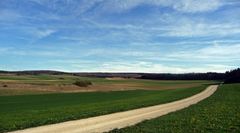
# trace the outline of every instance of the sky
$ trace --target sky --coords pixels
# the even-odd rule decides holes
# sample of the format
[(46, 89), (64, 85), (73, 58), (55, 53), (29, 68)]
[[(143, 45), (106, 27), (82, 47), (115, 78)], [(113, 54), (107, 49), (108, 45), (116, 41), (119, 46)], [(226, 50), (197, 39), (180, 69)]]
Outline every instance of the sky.
[(135, 0), (0, 0), (0, 70), (55, 70), (71, 72), (135, 72), (158, 73), (177, 73), (200, 72), (224, 72), (228, 70), (240, 67), (240, 0)]

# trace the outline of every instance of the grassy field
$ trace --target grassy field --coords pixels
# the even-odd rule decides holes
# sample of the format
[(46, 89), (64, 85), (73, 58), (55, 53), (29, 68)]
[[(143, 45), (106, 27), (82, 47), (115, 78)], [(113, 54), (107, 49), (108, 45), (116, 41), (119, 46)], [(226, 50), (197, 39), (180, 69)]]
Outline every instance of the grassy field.
[[(180, 81), (168, 80), (162, 81), (152, 80), (132, 79), (110, 78), (93, 78), (68, 75), (48, 75), (44, 74), (40, 75), (6, 75), (0, 75), (0, 132), (8, 131), (53, 123), (83, 118), (127, 110), (164, 103), (184, 98), (202, 91), (207, 85), (216, 82), (214, 81), (207, 81), (197, 80), (193, 81), (189, 80)], [(92, 85), (85, 87), (80, 87), (73, 84), (77, 81), (91, 81)]]
[(223, 132), (240, 133), (240, 84), (227, 84), (220, 87), (214, 95), (198, 104), (192, 106), (183, 110), (160, 117), (156, 119), (146, 121), (135, 126), (113, 131), (110, 133), (184, 133), (188, 132), (195, 133), (219, 133)]
[[(39, 94), (52, 93), (80, 92), (93, 91), (109, 91), (132, 90), (141, 89), (156, 90), (173, 89), (186, 88), (190, 88), (199, 86), (205, 84), (213, 83), (213, 81), (209, 81), (197, 80), (193, 81), (189, 80), (179, 81), (175, 81), (171, 80), (171, 81), (164, 80), (160, 81), (154, 80), (132, 79), (107, 78), (93, 78), (83, 77), (68, 75), (43, 75), (45, 74), (39, 75), (8, 75), (0, 75), (0, 96), (7, 95)], [(72, 84), (77, 81), (91, 81), (92, 85), (85, 87), (80, 87)]]
[(203, 90), (207, 86), (203, 86), (185, 89), (163, 90), (159, 91), (155, 90), (142, 90), (122, 91), (100, 92), (70, 93), (52, 94), (30, 95), (6, 96), (0, 96), (0, 132), (8, 131), (41, 125), (60, 122), (64, 121), (71, 120), (105, 114), (147, 106), (173, 101), (187, 97), (197, 93)]

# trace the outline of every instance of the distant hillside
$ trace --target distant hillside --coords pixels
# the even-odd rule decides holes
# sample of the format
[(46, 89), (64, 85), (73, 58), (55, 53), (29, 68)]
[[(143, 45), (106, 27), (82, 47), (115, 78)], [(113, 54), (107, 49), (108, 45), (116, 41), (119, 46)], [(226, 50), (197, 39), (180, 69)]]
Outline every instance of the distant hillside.
[(31, 75), (46, 74), (50, 74), (54, 75), (63, 74), (71, 74), (69, 73), (57, 71), (47, 70), (31, 70), (33, 71), (30, 70), (28, 71), (0, 71), (0, 75), (1, 73), (4, 74), (10, 74), (25, 75)]
[(86, 73), (82, 72), (84, 73), (75, 73), (73, 74), (77, 76), (92, 77), (96, 77), (109, 78), (114, 77), (129, 78), (141, 78), (143, 74), (141, 73)]

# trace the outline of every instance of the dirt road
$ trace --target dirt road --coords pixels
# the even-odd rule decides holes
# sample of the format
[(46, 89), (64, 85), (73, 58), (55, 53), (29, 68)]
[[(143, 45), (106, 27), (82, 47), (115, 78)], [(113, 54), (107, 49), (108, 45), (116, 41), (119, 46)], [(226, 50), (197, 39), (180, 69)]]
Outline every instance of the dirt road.
[(96, 133), (109, 131), (116, 128), (122, 128), (128, 126), (133, 125), (145, 120), (154, 118), (182, 109), (194, 104), (195, 104), (204, 99), (210, 96), (216, 91), (218, 86), (216, 85), (212, 85), (200, 93), (190, 97), (184, 99), (169, 103), (154, 106), (137, 109), (133, 110), (106, 115), (95, 117), (79, 120), (72, 121), (49, 125), (26, 129), (13, 132), (11, 133)]

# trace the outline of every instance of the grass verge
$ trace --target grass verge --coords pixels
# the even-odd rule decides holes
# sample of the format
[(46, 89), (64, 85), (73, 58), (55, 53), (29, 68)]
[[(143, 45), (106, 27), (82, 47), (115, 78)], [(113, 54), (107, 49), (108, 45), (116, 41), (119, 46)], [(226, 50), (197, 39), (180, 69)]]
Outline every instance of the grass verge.
[(221, 133), (225, 132), (238, 133), (240, 132), (240, 84), (228, 84), (220, 87), (214, 95), (203, 101), (198, 104), (192, 106), (183, 110), (167, 115), (154, 119), (143, 122), (134, 126), (118, 130), (111, 131), (111, 133), (184, 133), (188, 132), (195, 133)]

